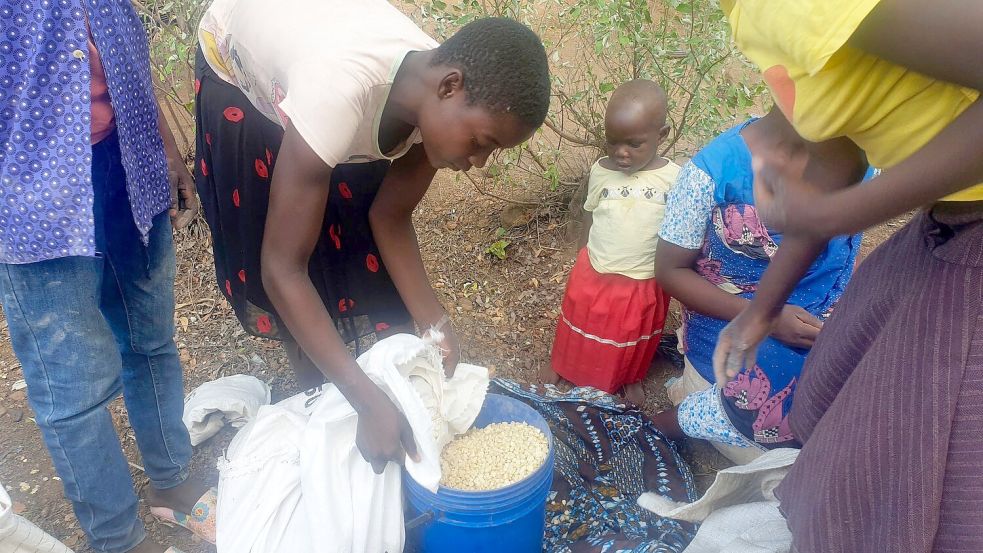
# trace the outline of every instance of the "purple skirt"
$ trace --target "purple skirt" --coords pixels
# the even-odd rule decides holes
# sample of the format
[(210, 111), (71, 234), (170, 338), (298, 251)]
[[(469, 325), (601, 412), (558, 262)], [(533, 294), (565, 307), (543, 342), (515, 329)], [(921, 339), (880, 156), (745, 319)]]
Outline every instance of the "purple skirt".
[[(805, 363), (790, 419), (794, 434), (805, 443), (800, 456), (777, 492), (799, 553), (937, 552), (983, 551), (983, 288), (983, 206), (974, 212), (955, 215), (938, 210), (920, 214), (862, 263)], [(975, 209), (979, 204), (963, 204), (960, 210)]]

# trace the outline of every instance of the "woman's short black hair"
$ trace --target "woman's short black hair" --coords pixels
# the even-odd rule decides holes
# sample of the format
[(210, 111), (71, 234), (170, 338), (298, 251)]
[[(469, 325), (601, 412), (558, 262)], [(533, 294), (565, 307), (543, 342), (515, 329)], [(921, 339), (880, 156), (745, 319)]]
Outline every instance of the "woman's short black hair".
[(434, 65), (447, 65), (461, 70), (469, 102), (483, 106), (496, 113), (508, 113), (533, 128), (537, 128), (545, 121), (550, 101), (550, 78), (546, 51), (539, 37), (523, 24), (508, 18), (483, 18), (465, 26), (437, 48), (431, 62)]

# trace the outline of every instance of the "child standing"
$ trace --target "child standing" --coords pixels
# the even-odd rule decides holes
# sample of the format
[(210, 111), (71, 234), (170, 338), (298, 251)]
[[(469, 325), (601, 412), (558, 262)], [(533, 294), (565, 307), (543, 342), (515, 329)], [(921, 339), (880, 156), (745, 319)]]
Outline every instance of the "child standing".
[(551, 357), (551, 370), (547, 370), (543, 380), (555, 382), (562, 377), (579, 386), (589, 385), (610, 393), (624, 390), (627, 399), (638, 405), (644, 404), (643, 380), (660, 341), (670, 299), (654, 279), (654, 262), (659, 230), (665, 207), (665, 197), (679, 170), (677, 165), (658, 155), (658, 149), (668, 134), (666, 93), (658, 84), (647, 80), (634, 80), (620, 86), (613, 94), (605, 113), (605, 128), (608, 156), (597, 161), (591, 170), (585, 204), (587, 235), (586, 246), (582, 248), (570, 276), (562, 306)]

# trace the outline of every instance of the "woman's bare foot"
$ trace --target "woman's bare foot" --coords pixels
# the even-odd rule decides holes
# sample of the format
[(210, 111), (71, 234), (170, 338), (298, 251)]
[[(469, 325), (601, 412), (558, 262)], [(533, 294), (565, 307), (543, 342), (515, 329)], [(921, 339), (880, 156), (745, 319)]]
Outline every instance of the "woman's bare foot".
[(540, 367), (538, 374), (539, 381), (543, 384), (548, 384), (557, 385), (563, 380), (548, 364)]
[(645, 397), (644, 386), (642, 382), (638, 382), (629, 384), (624, 387), (624, 396), (628, 401), (641, 408), (645, 406)]
[(209, 490), (209, 486), (204, 482), (196, 478), (189, 477), (185, 482), (178, 486), (160, 491), (150, 486), (147, 492), (147, 503), (152, 507), (164, 507), (172, 509), (178, 513), (191, 514), (197, 501)]
[(148, 537), (137, 546), (129, 551), (128, 553), (165, 553), (166, 548), (155, 542), (150, 538)]

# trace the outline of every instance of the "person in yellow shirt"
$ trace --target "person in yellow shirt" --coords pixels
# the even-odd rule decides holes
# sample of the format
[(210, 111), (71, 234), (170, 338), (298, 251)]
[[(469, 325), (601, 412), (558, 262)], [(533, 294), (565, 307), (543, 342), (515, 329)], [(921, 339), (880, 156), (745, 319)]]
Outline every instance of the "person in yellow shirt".
[(757, 346), (770, 331), (792, 288), (830, 237), (853, 233), (916, 209), (914, 219), (864, 261), (817, 340), (804, 366), (790, 417), (791, 430), (805, 445), (796, 463), (777, 491), (798, 553), (893, 551), (983, 551), (983, 453), (977, 444), (983, 429), (983, 284), (983, 103), (979, 98), (983, 85), (983, 2), (944, 0), (928, 3), (911, 0), (721, 0), (738, 45), (759, 68), (788, 121), (801, 136), (812, 142), (849, 137), (883, 173), (864, 185), (823, 192), (803, 184), (802, 173), (807, 146), (756, 159), (755, 200), (764, 222), (790, 236), (804, 237), (799, 247), (777, 252), (750, 305), (722, 331), (714, 358), (715, 375), (721, 386), (754, 362)]
[(655, 280), (655, 254), (668, 191), (678, 175), (679, 167), (657, 153), (668, 133), (666, 92), (653, 81), (639, 79), (622, 84), (612, 95), (605, 112), (605, 129), (608, 155), (597, 161), (591, 169), (584, 208), (587, 214), (586, 239), (569, 278), (553, 345), (550, 367), (544, 369), (541, 377), (544, 382), (557, 382), (560, 376), (578, 386), (591, 386), (610, 393), (624, 392), (628, 400), (642, 406), (645, 399), (642, 383), (658, 347), (671, 300)]

